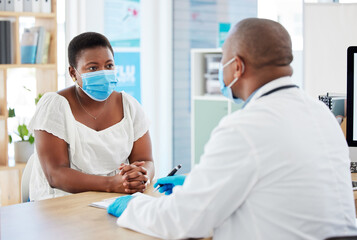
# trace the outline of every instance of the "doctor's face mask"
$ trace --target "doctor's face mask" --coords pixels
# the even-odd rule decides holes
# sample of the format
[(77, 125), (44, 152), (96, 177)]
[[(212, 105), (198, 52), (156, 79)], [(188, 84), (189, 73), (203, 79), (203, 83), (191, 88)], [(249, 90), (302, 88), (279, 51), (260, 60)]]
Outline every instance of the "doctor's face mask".
[(74, 68), (81, 77), (82, 79), (82, 87), (79, 86), (77, 82), (76, 81), (76, 85), (82, 89), (90, 98), (96, 101), (105, 101), (111, 95), (118, 83), (115, 70), (103, 70), (92, 72), (91, 72), (80, 74), (76, 68)]
[[(223, 95), (229, 99), (233, 100), (236, 104), (240, 104), (245, 102), (244, 101), (243, 99), (234, 97), (233, 94), (231, 87), (238, 81), (238, 77), (233, 80), (228, 86), (225, 85), (223, 75), (223, 69), (232, 63), (235, 59), (235, 57), (234, 57), (222, 66), (222, 64), (220, 64), (218, 75), (221, 91)], [(244, 71), (244, 65), (242, 61), (243, 70), (242, 68), (242, 74)]]

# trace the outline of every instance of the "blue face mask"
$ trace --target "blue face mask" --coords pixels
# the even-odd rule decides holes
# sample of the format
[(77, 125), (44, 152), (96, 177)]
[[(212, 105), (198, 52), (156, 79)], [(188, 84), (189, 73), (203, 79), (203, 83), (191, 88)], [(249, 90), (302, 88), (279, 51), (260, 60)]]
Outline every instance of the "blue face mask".
[[(222, 94), (229, 99), (230, 99), (236, 103), (237, 104), (245, 103), (244, 102), (244, 100), (239, 98), (235, 98), (233, 95), (231, 87), (238, 81), (238, 78), (235, 78), (227, 87), (225, 84), (223, 78), (223, 69), (230, 64), (235, 61), (235, 57), (232, 59), (222, 66), (223, 65), (220, 65), (218, 75), (220, 85)], [(244, 72), (244, 65), (241, 66), (243, 66), (242, 73)], [(242, 63), (243, 65), (243, 62)]]
[[(82, 87), (81, 89), (92, 99), (96, 101), (105, 101), (112, 93), (117, 85), (118, 81), (116, 77), (116, 75), (115, 70), (102, 70), (98, 71), (80, 74), (82, 79)], [(78, 73), (79, 75), (79, 72), (75, 69)]]

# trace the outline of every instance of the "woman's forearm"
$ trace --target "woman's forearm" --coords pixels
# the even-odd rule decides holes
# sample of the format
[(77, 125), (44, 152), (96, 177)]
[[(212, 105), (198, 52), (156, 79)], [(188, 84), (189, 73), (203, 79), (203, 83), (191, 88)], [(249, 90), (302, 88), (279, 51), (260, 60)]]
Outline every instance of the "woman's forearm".
[(67, 167), (60, 167), (52, 171), (48, 176), (48, 181), (51, 187), (60, 189), (64, 191), (72, 193), (76, 193), (88, 191), (116, 192), (120, 192), (125, 193), (123, 185), (122, 176), (119, 175), (107, 177), (108, 176), (99, 176), (87, 174), (78, 171)]

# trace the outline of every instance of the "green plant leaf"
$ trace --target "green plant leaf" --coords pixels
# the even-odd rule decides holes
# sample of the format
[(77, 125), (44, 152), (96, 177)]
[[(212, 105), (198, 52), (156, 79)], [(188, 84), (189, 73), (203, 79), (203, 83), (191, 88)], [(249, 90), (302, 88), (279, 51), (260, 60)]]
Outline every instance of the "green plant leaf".
[(33, 144), (35, 139), (34, 140), (34, 136), (32, 134), (30, 135), (28, 140), (30, 144)]
[(9, 142), (11, 145), (12, 141), (12, 136), (10, 135), (8, 135), (9, 139)]
[(23, 137), (28, 136), (29, 132), (26, 125), (24, 124), (20, 125), (18, 127), (18, 134), (22, 140), (23, 141), (25, 141), (25, 138)]
[(9, 108), (8, 111), (8, 117), (10, 118), (15, 117), (15, 109), (13, 108)]
[(41, 94), (37, 94), (39, 95), (35, 98), (35, 105), (37, 105), (37, 104), (43, 95), (44, 94), (39, 93)]

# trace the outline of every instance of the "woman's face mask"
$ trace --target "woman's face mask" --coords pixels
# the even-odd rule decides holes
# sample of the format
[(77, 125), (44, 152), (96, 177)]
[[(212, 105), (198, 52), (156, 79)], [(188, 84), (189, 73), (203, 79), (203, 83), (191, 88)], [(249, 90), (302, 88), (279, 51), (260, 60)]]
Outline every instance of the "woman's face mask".
[[(75, 69), (82, 79), (82, 85), (81, 89), (92, 99), (96, 101), (105, 101), (111, 95), (118, 83), (115, 70), (103, 70), (81, 74)], [(78, 83), (75, 84), (80, 87)]]
[[(222, 66), (222, 64), (220, 64), (218, 75), (219, 80), (222, 94), (229, 99), (233, 100), (236, 104), (240, 104), (245, 102), (244, 101), (243, 99), (234, 97), (232, 91), (231, 87), (238, 81), (238, 78), (236, 78), (227, 86), (225, 85), (223, 77), (223, 69), (232, 63), (235, 59), (235, 57), (234, 57)], [(243, 66), (242, 73), (244, 72), (244, 65), (241, 66)], [(243, 65), (243, 62), (242, 63)]]

